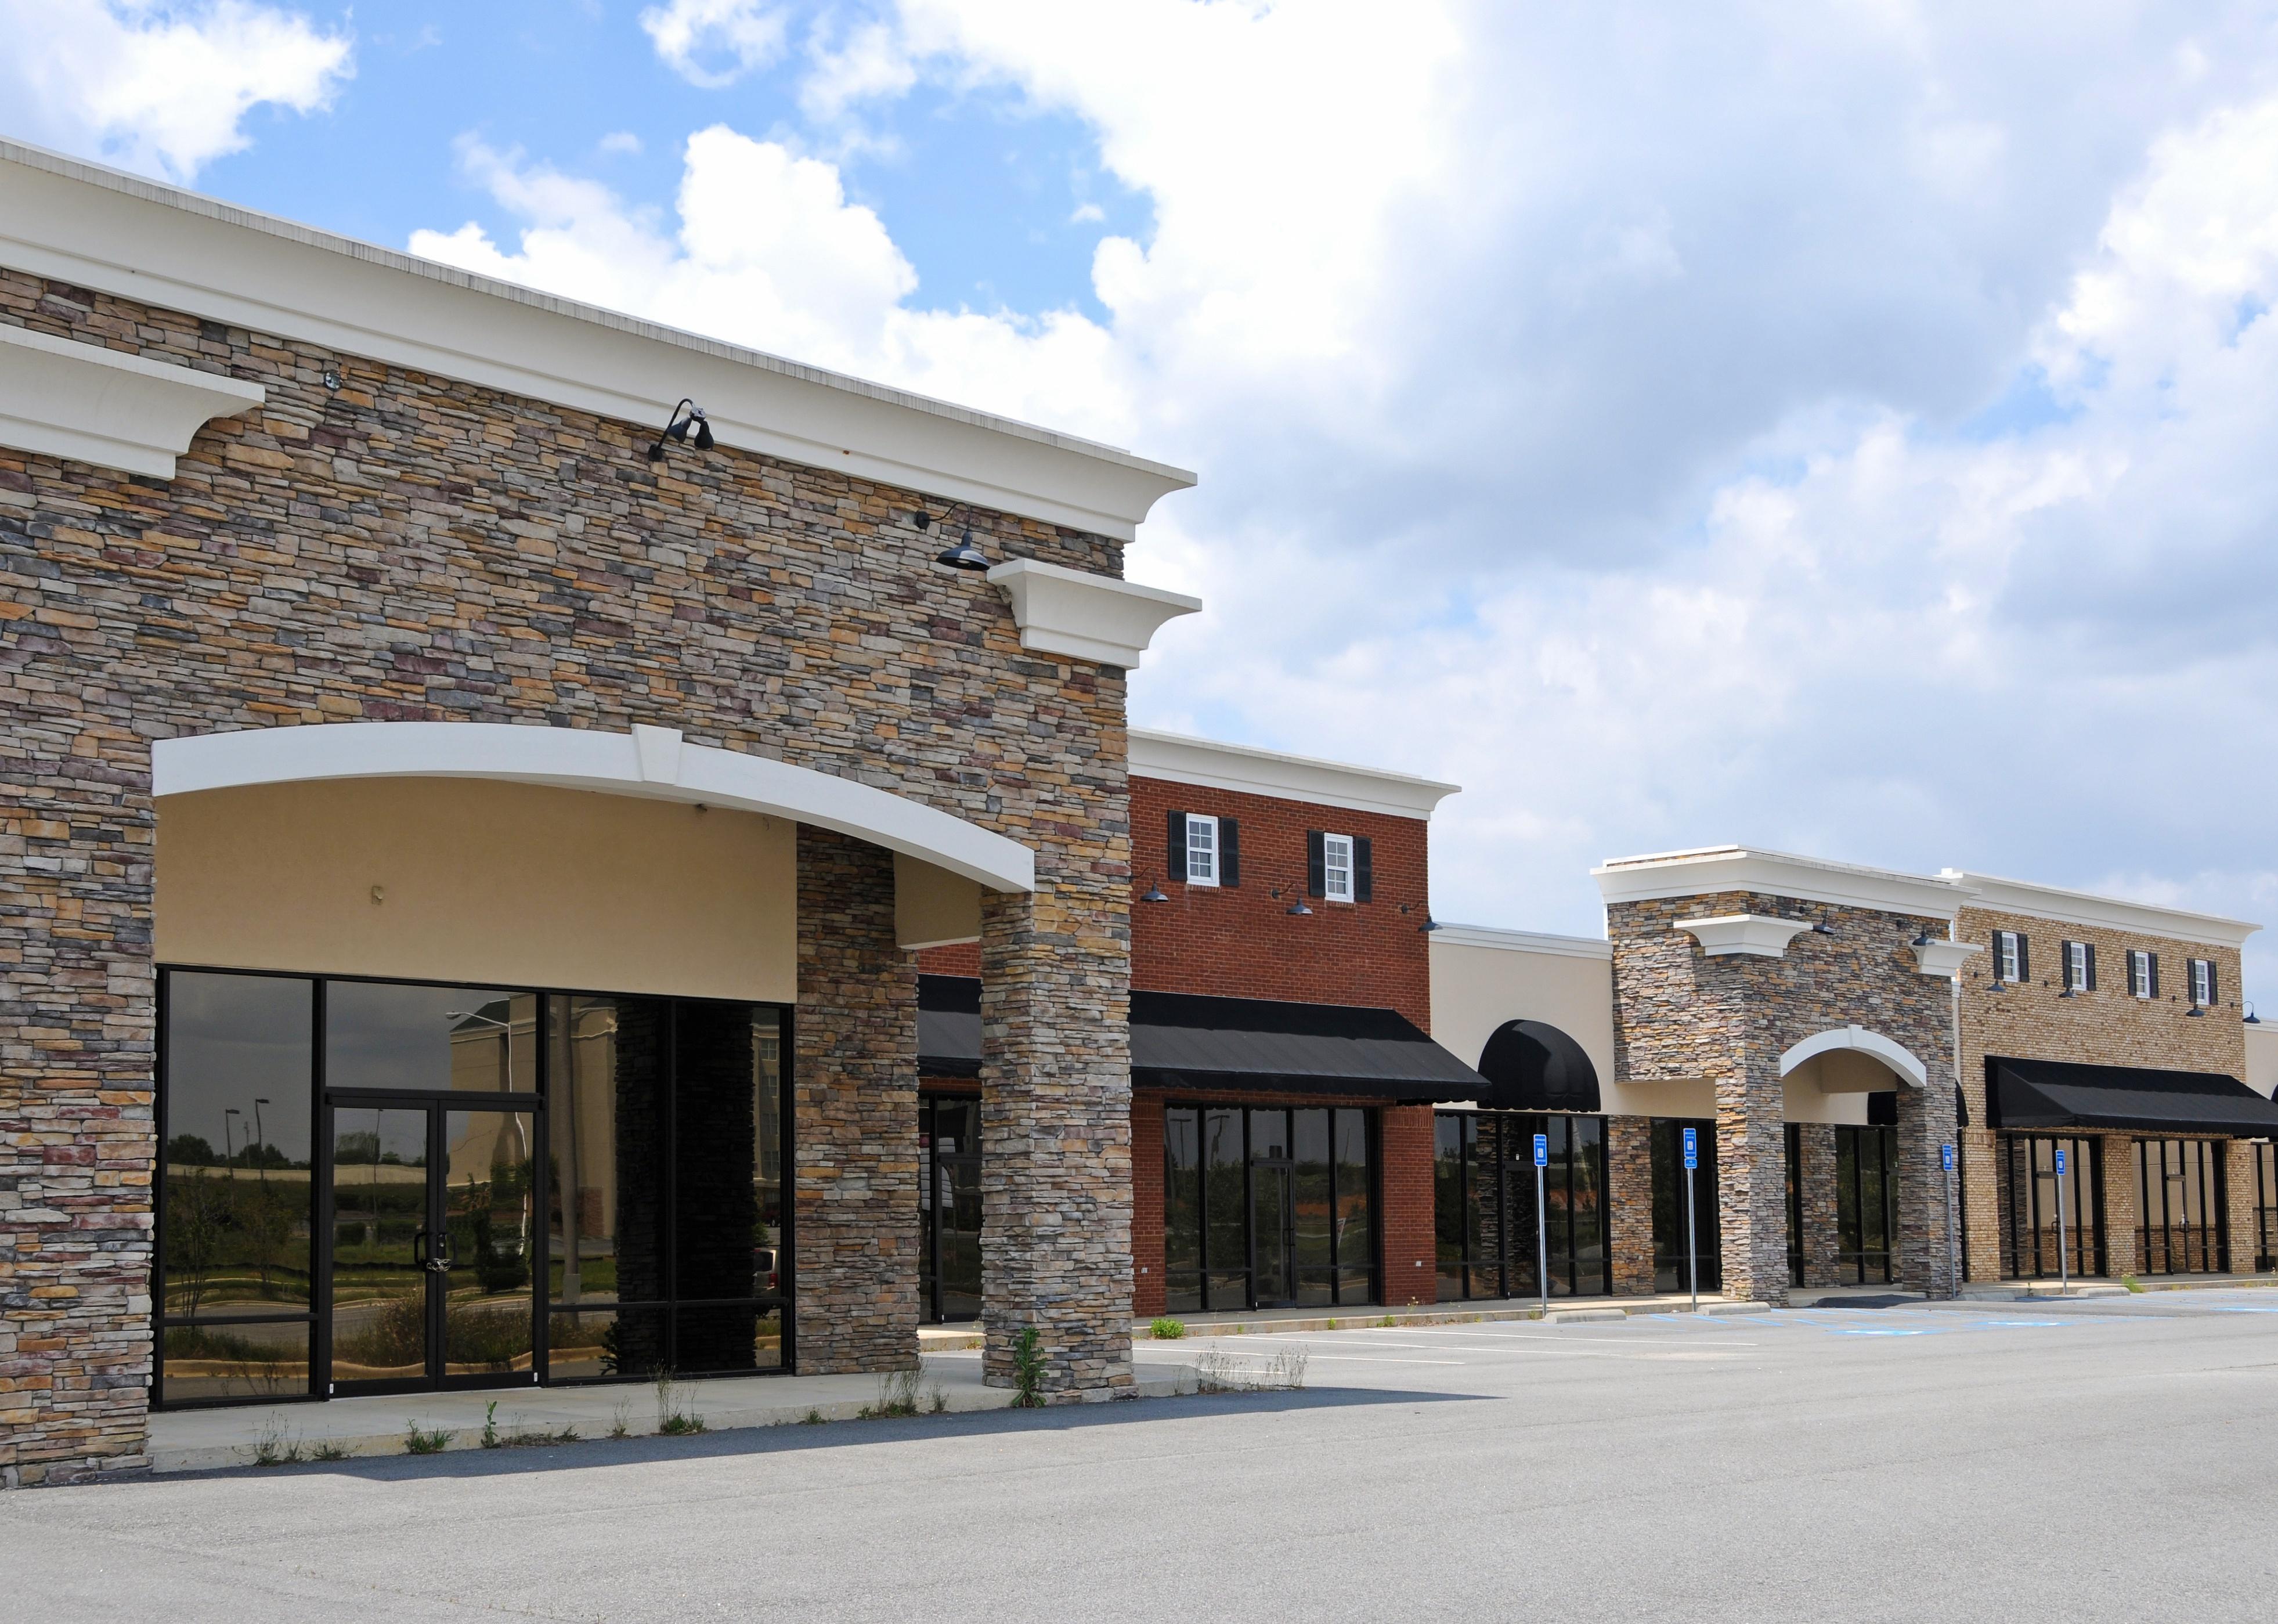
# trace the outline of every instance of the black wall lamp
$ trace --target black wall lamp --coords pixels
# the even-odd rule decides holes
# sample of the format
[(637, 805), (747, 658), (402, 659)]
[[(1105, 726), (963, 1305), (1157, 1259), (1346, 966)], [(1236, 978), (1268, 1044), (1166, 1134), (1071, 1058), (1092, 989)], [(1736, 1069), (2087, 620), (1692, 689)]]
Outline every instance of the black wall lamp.
[(1158, 884), (1150, 883), (1149, 890), (1136, 900), (1143, 903), (1166, 903), (1171, 900), (1168, 895), (1162, 891)]
[(2259, 1018), (2253, 1005), (2251, 1001), (2246, 1004), (2244, 1023), (2247, 1024), (2260, 1024)]
[[(1295, 899), (1285, 911), (1287, 915), (1293, 916), (1311, 916), (1313, 912), (1306, 903), (1303, 886), (1292, 885), (1290, 889)], [(1280, 893), (1278, 890), (1274, 893), (1277, 897)]]
[[(964, 528), (959, 540), (936, 555), (935, 563), (957, 570), (977, 572), (991, 569), (990, 559), (975, 546), (969, 523)], [(936, 523), (927, 511), (921, 509), (912, 514), (912, 523), (921, 533)], [(946, 528), (948, 518), (957, 510), (953, 504), (939, 522)]]
[(700, 451), (709, 451), (715, 443), (706, 413), (691, 400), (684, 398), (674, 409), (670, 420), (647, 453), (648, 460), (654, 463), (664, 461), (668, 439), (690, 444)]

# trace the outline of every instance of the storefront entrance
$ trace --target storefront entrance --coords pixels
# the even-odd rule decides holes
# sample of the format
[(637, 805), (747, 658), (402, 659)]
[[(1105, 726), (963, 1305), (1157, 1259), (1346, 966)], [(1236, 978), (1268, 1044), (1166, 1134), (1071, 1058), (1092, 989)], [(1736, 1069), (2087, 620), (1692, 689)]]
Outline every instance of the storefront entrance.
[(333, 1395), (531, 1381), (539, 1308), (534, 1271), (536, 1099), (519, 1102), (523, 1108), (470, 1109), (442, 1101), (339, 1093), (329, 1099), (333, 1168), (328, 1188), (330, 1380)]
[(1894, 1128), (1839, 1124), (1835, 1127), (1839, 1280), (1843, 1284), (1890, 1283), (1894, 1281), (1893, 1245), (1897, 1229), (1897, 1149)]
[(1364, 1108), (1207, 1107), (1171, 1105), (1165, 1111), (1165, 1207), (1166, 1305), (1170, 1313), (1298, 1306), (1347, 1306), (1378, 1301), (1372, 1162), (1373, 1113)]
[[(1671, 1293), (1693, 1291), (1695, 1272), (1699, 1291), (1712, 1293), (1721, 1289), (1721, 1241), (1718, 1217), (1716, 1130), (1714, 1119), (1686, 1120), (1656, 1118), (1650, 1122), (1655, 1291)], [(1698, 1251), (1688, 1249), (1686, 1171), (1683, 1164), (1682, 1137), (1686, 1127), (1695, 1129), (1698, 1167), (1693, 1172), (1692, 1233)]]
[[(2007, 1134), (2001, 1136), (1998, 1184), (2000, 1205), (2000, 1263), (2004, 1278), (2098, 1277), (2106, 1272), (2103, 1185), (2103, 1140), (2095, 1137)], [(2060, 1184), (2064, 1220), (2060, 1255), (2058, 1205)], [(2062, 1150), (2067, 1166), (2060, 1178), (2056, 1169), (2057, 1153)]]
[(925, 1097), (920, 1101), (921, 1314), (931, 1323), (977, 1320), (982, 1305), (980, 1099), (974, 1097)]
[(2157, 1275), (2225, 1272), (2229, 1265), (2223, 1141), (2177, 1138), (2139, 1138), (2134, 1142), (2139, 1205), (2138, 1254), (2144, 1273)]

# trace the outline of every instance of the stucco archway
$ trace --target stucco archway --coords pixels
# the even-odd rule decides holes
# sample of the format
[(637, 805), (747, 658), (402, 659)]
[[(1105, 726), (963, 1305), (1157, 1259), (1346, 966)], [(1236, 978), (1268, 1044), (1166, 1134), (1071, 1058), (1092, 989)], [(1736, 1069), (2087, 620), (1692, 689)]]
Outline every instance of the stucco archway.
[(1806, 1038), (1789, 1048), (1780, 1057), (1779, 1074), (1785, 1077), (1819, 1055), (1836, 1051), (1854, 1051), (1873, 1058), (1901, 1079), (1918, 1088), (1927, 1085), (1928, 1067), (1905, 1046), (1878, 1033), (1854, 1025), (1826, 1030)]

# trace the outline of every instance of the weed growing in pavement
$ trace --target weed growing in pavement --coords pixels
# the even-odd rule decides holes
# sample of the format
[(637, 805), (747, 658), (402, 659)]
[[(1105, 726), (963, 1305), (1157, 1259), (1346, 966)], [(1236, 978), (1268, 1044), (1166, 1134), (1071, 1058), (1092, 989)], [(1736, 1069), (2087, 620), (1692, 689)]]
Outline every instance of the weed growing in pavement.
[(2139, 1280), (2132, 1274), (2122, 1274), (2120, 1283), (2126, 1290), (2132, 1293), (2142, 1293), (2146, 1290)]
[(610, 1439), (622, 1439), (630, 1436), (629, 1402), (620, 1401), (614, 1408), (612, 1422), (607, 1435)]
[(654, 1377), (658, 1421), (655, 1431), (663, 1436), (690, 1436), (707, 1431), (706, 1422), (693, 1411), (691, 1387), (669, 1370), (659, 1370)]
[(1308, 1360), (1305, 1350), (1295, 1347), (1266, 1354), (1238, 1354), (1215, 1349), (1206, 1352), (1196, 1363), (1197, 1390), (1206, 1393), (1242, 1391), (1293, 1390), (1303, 1387)]
[(264, 1425), (254, 1445), (254, 1464), (259, 1467), (297, 1463), (305, 1459), (301, 1444), (291, 1435), (282, 1417), (272, 1417)]
[(409, 1421), (405, 1436), (405, 1453), (418, 1455), (443, 1452), (453, 1436), (449, 1429), (422, 1429), (416, 1421)]
[(1388, 1329), (1395, 1328), (1396, 1323), (1395, 1318), (1392, 1314), (1387, 1314), (1375, 1322), (1378, 1328)]
[(937, 1379), (927, 1384), (927, 1407), (929, 1413), (937, 1414), (945, 1413), (949, 1406), (945, 1389)]
[(1184, 1337), (1187, 1333), (1187, 1328), (1183, 1321), (1173, 1317), (1158, 1316), (1152, 1320), (1150, 1327), (1151, 1337), (1156, 1339), (1173, 1340)]
[(351, 1452), (346, 1445), (335, 1441), (329, 1441), (313, 1445), (309, 1457), (313, 1460), (323, 1462), (335, 1462), (351, 1459)]
[(485, 1449), (496, 1449), (501, 1447), (503, 1442), (496, 1428), (495, 1415), (499, 1402), (493, 1400), (486, 1405), (485, 1419), (480, 1442), (481, 1447)]
[(888, 1373), (881, 1378), (877, 1404), (863, 1406), (858, 1413), (858, 1419), (914, 1418), (920, 1412), (919, 1405), (921, 1376), (916, 1369)]
[(1043, 1403), (1041, 1389), (1044, 1370), (1044, 1358), (1041, 1349), (1041, 1337), (1038, 1329), (1031, 1325), (1022, 1329), (1013, 1348), (1013, 1371), (1015, 1392), (1012, 1406), (1021, 1408), (1042, 1407)]
[(1333, 1317), (1326, 1320), (1325, 1329), (1330, 1331), (1334, 1331), (1340, 1329), (1340, 1322)]
[(818, 1409), (811, 1407), (799, 1424), (807, 1425), (819, 1425), (824, 1423), (825, 1419)]

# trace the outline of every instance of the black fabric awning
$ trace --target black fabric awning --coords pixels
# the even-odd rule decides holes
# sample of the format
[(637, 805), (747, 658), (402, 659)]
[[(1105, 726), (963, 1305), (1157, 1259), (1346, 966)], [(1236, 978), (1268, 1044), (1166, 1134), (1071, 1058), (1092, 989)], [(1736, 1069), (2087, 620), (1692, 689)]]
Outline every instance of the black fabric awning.
[[(1396, 1012), (1387, 1009), (1135, 991), (1131, 996), (1131, 1046), (1134, 1085), (1166, 1091), (1298, 1092), (1391, 1100), (1441, 1101), (1474, 1099), (1487, 1092), (1486, 1080)], [(919, 1070), (923, 1076), (977, 1077), (981, 1061), (980, 982), (971, 977), (921, 976), (919, 980)]]
[(1601, 1105), (1600, 1082), (1594, 1066), (1579, 1043), (1563, 1030), (1545, 1023), (1524, 1020), (1506, 1023), (1489, 1038), (1477, 1068), (1490, 1089), (1478, 1099), (1482, 1107), (1531, 1112), (1597, 1113)]
[(968, 1078), (979, 1076), (982, 1051), (979, 978), (922, 974), (919, 978), (918, 1049), (920, 1076)]
[(1486, 1080), (1395, 1010), (1390, 1009), (1134, 991), (1131, 996), (1131, 1042), (1134, 1086), (1170, 1091), (1273, 1091), (1424, 1102), (1472, 1100), (1486, 1090)]
[(1991, 1057), (1986, 1061), (1991, 1126), (2013, 1130), (2085, 1128), (2144, 1132), (2267, 1138), (2278, 1134), (2278, 1105), (2228, 1075)]

